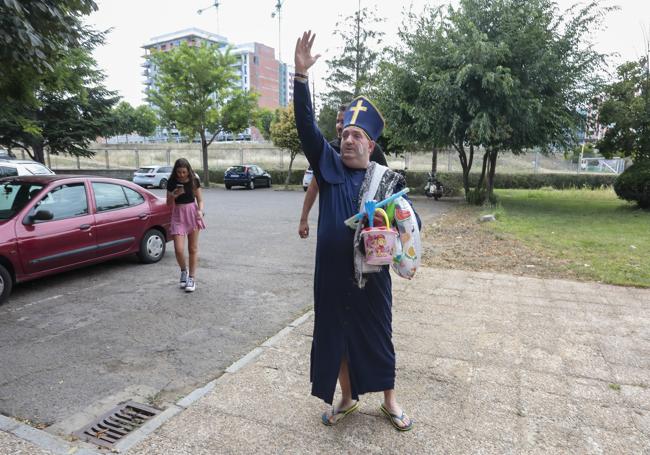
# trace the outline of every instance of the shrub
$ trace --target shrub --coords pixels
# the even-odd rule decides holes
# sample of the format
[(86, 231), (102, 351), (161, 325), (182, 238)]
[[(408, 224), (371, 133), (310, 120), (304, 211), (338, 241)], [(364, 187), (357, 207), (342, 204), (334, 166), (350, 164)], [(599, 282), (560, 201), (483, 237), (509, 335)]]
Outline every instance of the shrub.
[(643, 161), (634, 164), (624, 171), (616, 180), (614, 184), (614, 189), (618, 197), (627, 201), (636, 202), (640, 208), (650, 209), (650, 161)]

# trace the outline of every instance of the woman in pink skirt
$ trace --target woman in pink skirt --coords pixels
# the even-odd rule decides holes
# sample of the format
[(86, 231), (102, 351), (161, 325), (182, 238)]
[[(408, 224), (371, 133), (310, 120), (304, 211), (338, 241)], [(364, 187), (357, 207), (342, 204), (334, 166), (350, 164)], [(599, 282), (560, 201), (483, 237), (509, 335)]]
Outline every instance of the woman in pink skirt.
[[(173, 238), (176, 258), (181, 270), (180, 279), (180, 287), (187, 292), (193, 292), (196, 288), (196, 271), (198, 263), (198, 248), (199, 230), (205, 229), (203, 200), (199, 181), (196, 177), (188, 160), (183, 157), (176, 161), (167, 185), (167, 204), (173, 207), (172, 212), (170, 234)], [(189, 274), (184, 254), (185, 236), (188, 240), (189, 260)]]

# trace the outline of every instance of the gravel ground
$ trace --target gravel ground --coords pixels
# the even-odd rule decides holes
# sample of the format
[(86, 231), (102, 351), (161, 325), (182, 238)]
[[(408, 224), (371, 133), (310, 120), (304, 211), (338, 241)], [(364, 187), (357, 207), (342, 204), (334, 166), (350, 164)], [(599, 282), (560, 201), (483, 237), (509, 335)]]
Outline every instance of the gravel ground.
[(476, 271), (490, 271), (525, 276), (548, 278), (581, 279), (578, 275), (568, 267), (568, 261), (550, 256), (541, 249), (536, 249), (507, 234), (495, 232), (488, 223), (479, 222), (480, 208), (465, 206), (460, 199), (455, 206), (423, 228), (423, 264), (431, 267)]

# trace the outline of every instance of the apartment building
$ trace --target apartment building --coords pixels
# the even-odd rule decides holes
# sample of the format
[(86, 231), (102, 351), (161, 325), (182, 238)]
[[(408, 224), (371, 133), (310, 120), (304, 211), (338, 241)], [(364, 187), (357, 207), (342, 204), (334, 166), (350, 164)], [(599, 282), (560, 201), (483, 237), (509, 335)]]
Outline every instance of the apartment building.
[(256, 42), (237, 45), (228, 42), (225, 37), (195, 28), (190, 28), (152, 38), (149, 43), (143, 46), (144, 51), (143, 74), (145, 78), (145, 92), (154, 82), (156, 68), (149, 58), (152, 52), (160, 51), (165, 52), (172, 50), (184, 43), (191, 45), (212, 44), (223, 50), (230, 45), (232, 54), (238, 56), (237, 71), (240, 87), (245, 90), (259, 93), (258, 103), (260, 107), (272, 109), (287, 106), (291, 100), (290, 79), (293, 74), (293, 67), (279, 62), (275, 57), (274, 48)]

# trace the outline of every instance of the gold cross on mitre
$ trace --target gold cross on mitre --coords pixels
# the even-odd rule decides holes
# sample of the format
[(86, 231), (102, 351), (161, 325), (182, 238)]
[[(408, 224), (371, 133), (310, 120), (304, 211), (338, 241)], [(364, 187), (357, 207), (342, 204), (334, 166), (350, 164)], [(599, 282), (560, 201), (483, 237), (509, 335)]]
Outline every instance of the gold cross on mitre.
[(367, 107), (363, 106), (363, 100), (359, 99), (357, 102), (356, 106), (350, 108), (351, 111), (353, 111), (353, 115), (350, 122), (351, 125), (355, 124), (359, 113), (363, 111), (367, 111)]

